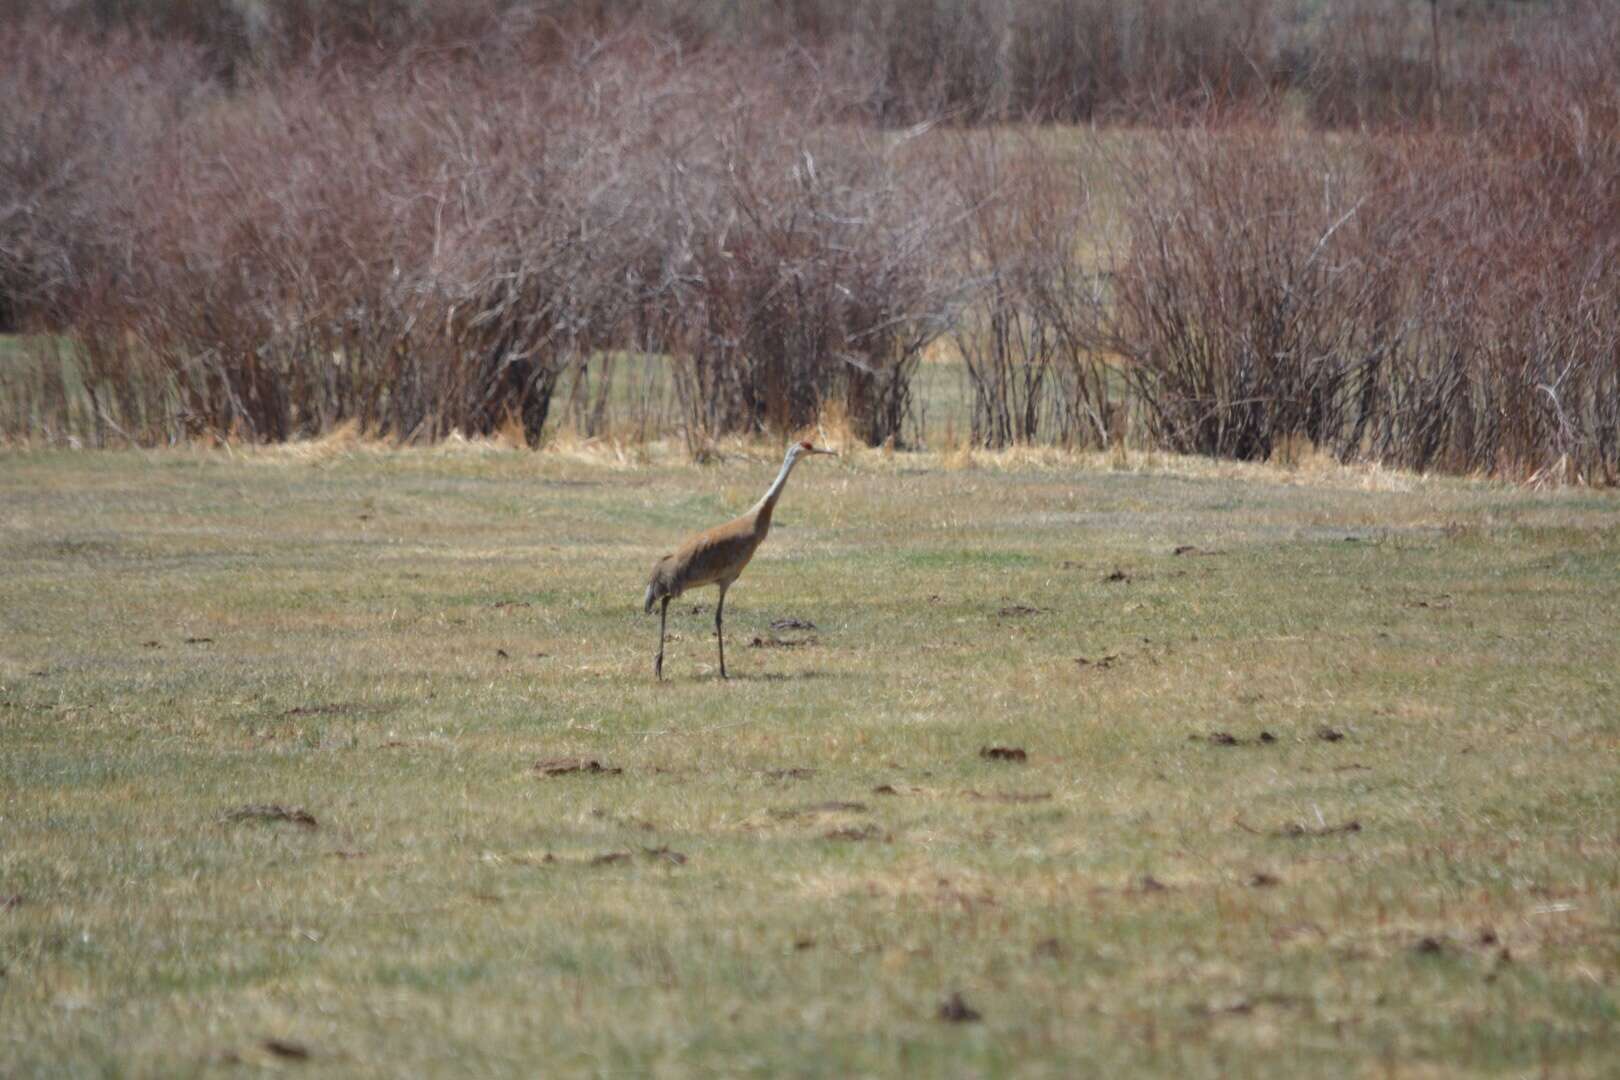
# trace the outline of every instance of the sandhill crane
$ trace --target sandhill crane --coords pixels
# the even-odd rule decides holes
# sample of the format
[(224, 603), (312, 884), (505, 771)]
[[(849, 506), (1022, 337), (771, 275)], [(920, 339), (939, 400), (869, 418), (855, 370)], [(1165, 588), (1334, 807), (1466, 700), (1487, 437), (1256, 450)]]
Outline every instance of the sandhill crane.
[(793, 444), (787, 452), (780, 472), (762, 498), (749, 511), (729, 522), (692, 536), (674, 553), (657, 560), (645, 592), (644, 611), (650, 615), (655, 603), (660, 603), (660, 640), (655, 662), (655, 676), (661, 680), (668, 603), (686, 591), (714, 583), (720, 589), (715, 615), (721, 678), (726, 678), (723, 633), (723, 608), (726, 591), (739, 576), (769, 532), (774, 507), (796, 462), (803, 456), (818, 454), (834, 455), (834, 451), (815, 447), (809, 440)]

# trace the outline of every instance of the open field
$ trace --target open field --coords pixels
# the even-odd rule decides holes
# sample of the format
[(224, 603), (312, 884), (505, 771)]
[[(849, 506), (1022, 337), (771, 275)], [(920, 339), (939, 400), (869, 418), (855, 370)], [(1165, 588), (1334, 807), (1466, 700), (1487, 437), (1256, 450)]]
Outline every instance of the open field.
[[(715, 678), (711, 589), (673, 604), (666, 685), (651, 679), (656, 622), (639, 613), (646, 569), (683, 534), (746, 508), (775, 472), (775, 450), (735, 451), (710, 468), (587, 454), (465, 447), (386, 452), (336, 443), (245, 452), (11, 452), (0, 467), (0, 1075), (172, 1075), (287, 1064), (308, 1075), (1613, 1075), (1620, 1016), (1620, 500), (1577, 488), (1550, 492), (1374, 472), (1021, 453), (976, 459), (861, 451), (798, 468), (765, 547), (728, 599), (729, 684)], [(230, 817), (247, 805), (306, 811), (315, 823)], [(593, 759), (612, 771), (541, 775), (536, 762)], [(951, 1023), (940, 1008), (956, 992), (981, 1018)], [(1024, 750), (1023, 762), (983, 757), (988, 746)]]

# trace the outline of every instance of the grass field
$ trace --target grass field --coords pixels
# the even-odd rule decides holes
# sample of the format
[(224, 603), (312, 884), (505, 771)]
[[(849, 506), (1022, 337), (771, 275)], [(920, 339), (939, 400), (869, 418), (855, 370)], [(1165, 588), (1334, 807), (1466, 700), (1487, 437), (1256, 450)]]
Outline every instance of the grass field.
[[(776, 452), (733, 453), (711, 467), (474, 447), (388, 452), (340, 442), (277, 451), (0, 453), (0, 1075), (174, 1076), (268, 1066), (329, 1075), (1557, 1075), (1614, 1075), (1620, 1029), (1620, 500), (1318, 467), (1291, 471), (1154, 459), (850, 455), (802, 464), (778, 509), (774, 533), (727, 603), (729, 683), (716, 679), (710, 589), (673, 604), (666, 685), (651, 679), (656, 623), (639, 612), (647, 568), (685, 532), (746, 508), (775, 473)], [(571, 757), (605, 767), (546, 776), (535, 764)]]

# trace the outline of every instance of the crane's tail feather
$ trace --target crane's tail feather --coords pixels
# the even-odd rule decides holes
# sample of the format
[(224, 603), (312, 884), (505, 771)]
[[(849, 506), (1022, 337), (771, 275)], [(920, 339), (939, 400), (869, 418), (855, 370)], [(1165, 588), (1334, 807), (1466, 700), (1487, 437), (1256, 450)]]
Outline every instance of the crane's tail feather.
[(655, 603), (657, 599), (655, 583), (650, 582), (647, 587), (644, 600), (644, 613), (649, 615), (653, 611)]

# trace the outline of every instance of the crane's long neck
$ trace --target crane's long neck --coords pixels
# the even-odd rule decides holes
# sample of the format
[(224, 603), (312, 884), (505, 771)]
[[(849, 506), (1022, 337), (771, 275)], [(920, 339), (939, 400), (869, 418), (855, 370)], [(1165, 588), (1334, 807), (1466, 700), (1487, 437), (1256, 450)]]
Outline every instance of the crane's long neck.
[(774, 507), (797, 460), (797, 456), (790, 456), (784, 462), (779, 474), (756, 506), (756, 528), (768, 528)]

